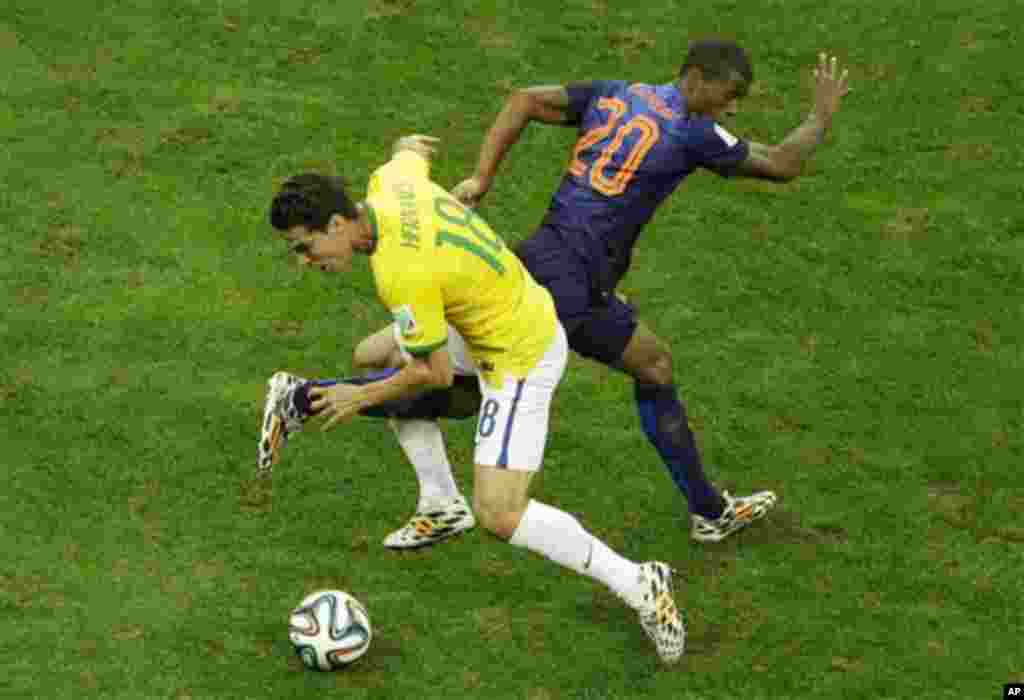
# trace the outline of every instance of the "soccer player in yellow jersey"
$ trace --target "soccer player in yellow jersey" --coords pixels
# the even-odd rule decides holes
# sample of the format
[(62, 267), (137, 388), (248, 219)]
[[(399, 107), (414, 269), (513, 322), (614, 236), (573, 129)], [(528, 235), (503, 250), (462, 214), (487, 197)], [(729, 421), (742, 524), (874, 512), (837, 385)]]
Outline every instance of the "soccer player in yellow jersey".
[(548, 291), (537, 284), (502, 240), (482, 219), (429, 179), (429, 161), (437, 141), (420, 135), (398, 140), (392, 159), (373, 174), (366, 201), (354, 205), (340, 179), (314, 174), (300, 175), (286, 182), (272, 202), (270, 218), (303, 263), (326, 272), (345, 273), (356, 253), (368, 255), (378, 296), (395, 318), (395, 335), (406, 364), (396, 371), (359, 385), (343, 383), (308, 388), (309, 412), (321, 417), (327, 430), (367, 409), (451, 384), (456, 373), (477, 375), (481, 400), (475, 451), (474, 508), (482, 526), (501, 539), (536, 552), (568, 568), (601, 581), (639, 613), (641, 623), (665, 663), (677, 662), (684, 650), (685, 627), (672, 597), (671, 568), (660, 562), (636, 563), (622, 557), (584, 529), (574, 516), (528, 497), (532, 477), (541, 465), (552, 398), (564, 372), (569, 348)]

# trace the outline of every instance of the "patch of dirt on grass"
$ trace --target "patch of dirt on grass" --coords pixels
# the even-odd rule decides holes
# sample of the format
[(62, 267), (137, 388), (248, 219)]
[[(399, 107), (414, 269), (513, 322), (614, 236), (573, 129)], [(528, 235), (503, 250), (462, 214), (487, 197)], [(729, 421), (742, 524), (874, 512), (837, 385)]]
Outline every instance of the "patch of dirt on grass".
[(78, 227), (71, 225), (57, 225), (50, 228), (49, 232), (37, 245), (37, 253), (42, 256), (62, 259), (66, 265), (76, 265), (83, 245), (81, 231)]
[(479, 609), (476, 613), (477, 621), (481, 637), (487, 640), (496, 641), (508, 640), (512, 638), (511, 627), (511, 620), (508, 608), (500, 606)]
[(476, 17), (468, 19), (465, 23), (465, 29), (478, 36), (478, 42), (482, 48), (501, 50), (514, 47), (517, 43), (517, 37), (506, 32), (500, 31), (497, 21), (492, 17)]
[(976, 347), (979, 352), (989, 353), (993, 350), (994, 340), (994, 331), (992, 322), (985, 320), (976, 323), (973, 335)]
[(93, 80), (95, 78), (97, 70), (95, 65), (91, 64), (57, 64), (49, 67), (49, 76), (51, 80), (58, 82), (81, 82)]
[(864, 671), (864, 664), (862, 659), (839, 656), (834, 656), (831, 661), (829, 670), (833, 672), (849, 672), (858, 673)]
[(968, 113), (986, 113), (994, 111), (994, 105), (991, 97), (978, 95), (974, 95), (966, 97), (961, 100), (961, 110)]
[(953, 482), (935, 482), (928, 487), (928, 496), (931, 509), (947, 524), (958, 529), (967, 529), (973, 527), (976, 523), (976, 502), (974, 498), (963, 494), (960, 485)]
[(883, 225), (883, 233), (887, 239), (899, 241), (917, 240), (923, 238), (929, 229), (930, 219), (930, 211), (926, 208), (902, 208), (897, 211), (895, 216)]
[(366, 20), (374, 20), (404, 15), (409, 13), (415, 6), (415, 0), (378, 0), (371, 4), (367, 11), (366, 16)]
[(212, 140), (214, 135), (211, 129), (204, 127), (178, 127), (180, 128), (168, 129), (161, 132), (160, 143), (162, 147), (184, 149), (204, 144)]
[(807, 425), (798, 419), (790, 416), (772, 416), (769, 421), (769, 427), (774, 432), (779, 432), (792, 433), (801, 432), (807, 429)]
[(12, 31), (4, 29), (5, 30), (0, 30), (0, 49), (13, 49), (19, 46), (19, 39), (17, 34)]
[(800, 453), (801, 460), (806, 464), (814, 466), (822, 466), (832, 464), (835, 460), (835, 455), (832, 449), (823, 446), (817, 447), (810, 447), (802, 449)]
[(952, 160), (984, 161), (992, 159), (995, 150), (991, 144), (983, 143), (976, 144), (964, 143), (950, 145), (946, 152), (948, 158)]
[(144, 159), (141, 153), (133, 152), (125, 156), (114, 161), (111, 166), (111, 172), (114, 176), (119, 178), (126, 177), (136, 177), (141, 175), (144, 169)]
[(302, 335), (304, 331), (304, 323), (299, 320), (276, 320), (271, 323), (272, 330), (276, 335), (284, 337), (292, 337)]
[(299, 47), (291, 50), (283, 62), (288, 65), (315, 65), (320, 63), (322, 58), (322, 53), (321, 49), (314, 47)]
[[(28, 370), (23, 368), (16, 371), (10, 381), (0, 383), (0, 402), (17, 400), (20, 397), (26, 396), (31, 387), (33, 380), (33, 374)], [(0, 578), (0, 584), (2, 584), (2, 578)]]
[(272, 510), (273, 500), (273, 487), (271, 478), (258, 476), (250, 479), (241, 481), (239, 487), (239, 504), (242, 509), (250, 512), (267, 513)]
[[(20, 287), (17, 293), (18, 305), (31, 306), (43, 305), (49, 302), (50, 294), (50, 290), (45, 287)], [(5, 386), (0, 385), (0, 400), (4, 400)]]
[(96, 135), (97, 143), (108, 145), (128, 146), (138, 150), (143, 146), (145, 138), (145, 130), (138, 127), (104, 127), (97, 130)]
[(212, 111), (221, 114), (230, 114), (239, 113), (241, 106), (241, 98), (236, 95), (217, 95), (210, 101)]
[(608, 41), (609, 45), (625, 57), (630, 57), (645, 51), (652, 49), (656, 46), (656, 41), (652, 35), (634, 30), (625, 31), (611, 32), (608, 37)]
[(748, 538), (753, 537), (769, 543), (803, 543), (819, 545), (841, 544), (848, 540), (848, 532), (838, 524), (831, 523), (803, 524), (795, 513), (781, 508), (776, 508), (762, 521), (752, 526), (737, 536)]
[(121, 625), (116, 627), (112, 630), (111, 635), (116, 641), (132, 641), (140, 639), (145, 636), (145, 631), (143, 627), (138, 625)]

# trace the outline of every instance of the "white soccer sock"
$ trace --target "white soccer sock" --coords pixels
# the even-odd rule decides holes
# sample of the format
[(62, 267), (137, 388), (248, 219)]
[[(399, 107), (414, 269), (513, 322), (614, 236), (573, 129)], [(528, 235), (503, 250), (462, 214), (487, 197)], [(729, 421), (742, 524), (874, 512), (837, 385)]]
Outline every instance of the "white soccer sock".
[(420, 488), (419, 507), (427, 503), (453, 499), (460, 495), (454, 479), (446, 451), (442, 432), (437, 421), (417, 419), (410, 420), (392, 419), (390, 423), (401, 447), (416, 472)]
[(544, 556), (561, 565), (602, 582), (634, 608), (639, 607), (642, 595), (639, 584), (640, 574), (639, 565), (617, 554), (604, 543), (586, 531), (578, 521), (570, 514), (532, 499), (528, 505), (517, 528), (509, 540), (511, 544), (529, 549)]

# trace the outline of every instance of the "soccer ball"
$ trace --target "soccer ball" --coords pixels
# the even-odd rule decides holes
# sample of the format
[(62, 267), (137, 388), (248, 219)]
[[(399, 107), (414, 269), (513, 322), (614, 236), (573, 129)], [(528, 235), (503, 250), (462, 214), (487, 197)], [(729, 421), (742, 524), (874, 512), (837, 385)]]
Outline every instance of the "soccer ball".
[(326, 671), (338, 670), (352, 663), (364, 655), (368, 648), (372, 637), (371, 626), (367, 611), (355, 598), (344, 592), (336, 590), (322, 590), (307, 595), (290, 614), (289, 634), (292, 645), (305, 666), (313, 670)]

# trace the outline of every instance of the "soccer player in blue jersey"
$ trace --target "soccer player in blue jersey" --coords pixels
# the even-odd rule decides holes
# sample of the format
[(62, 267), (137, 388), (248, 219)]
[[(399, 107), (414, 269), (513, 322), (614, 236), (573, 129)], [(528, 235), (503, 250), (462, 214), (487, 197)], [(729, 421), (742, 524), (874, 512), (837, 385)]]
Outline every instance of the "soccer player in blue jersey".
[(484, 139), (475, 173), (452, 191), (465, 205), (476, 206), (491, 187), (500, 163), (530, 122), (576, 127), (579, 134), (567, 171), (537, 232), (520, 244), (517, 252), (532, 276), (551, 292), (572, 350), (634, 377), (635, 398), (644, 433), (658, 452), (690, 507), (692, 539), (714, 543), (764, 516), (777, 501), (771, 490), (735, 498), (715, 488), (705, 475), (684, 406), (676, 388), (670, 349), (614, 290), (628, 269), (636, 239), (659, 205), (693, 171), (702, 167), (723, 176), (740, 176), (786, 181), (799, 177), (805, 162), (822, 143), (846, 92), (848, 72), (839, 70), (836, 58), (821, 54), (816, 68), (813, 103), (806, 119), (777, 145), (766, 145), (735, 137), (721, 125), (722, 118), (733, 116), (754, 79), (748, 52), (732, 41), (713, 39), (693, 42), (675, 82), (655, 85), (617, 81), (598, 81), (521, 89), (512, 93)]

